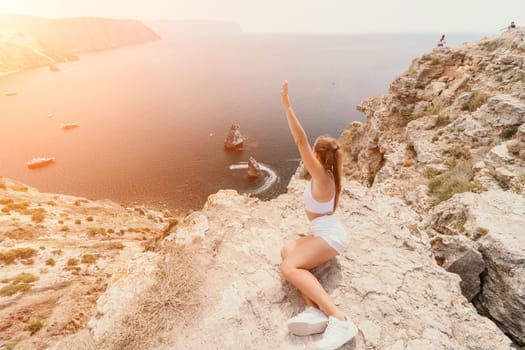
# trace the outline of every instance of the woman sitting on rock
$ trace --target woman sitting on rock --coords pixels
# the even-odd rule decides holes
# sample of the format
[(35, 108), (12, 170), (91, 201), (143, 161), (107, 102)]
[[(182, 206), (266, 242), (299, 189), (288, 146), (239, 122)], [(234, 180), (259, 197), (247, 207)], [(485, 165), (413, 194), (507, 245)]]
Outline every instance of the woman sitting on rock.
[(312, 150), (309, 144), (306, 134), (292, 109), (288, 94), (288, 81), (282, 84), (281, 97), (281, 102), (286, 114), (289, 128), (299, 151), (306, 170), (311, 178), (306, 187), (304, 196), (305, 200), (306, 215), (310, 222), (310, 234), (287, 244), (281, 250), (282, 261), (281, 270), (285, 279), (300, 290), (307, 309), (294, 317), (288, 320), (288, 327), (291, 333), (301, 336), (324, 332), (321, 340), (315, 344), (317, 349), (336, 349), (352, 339), (357, 334), (357, 329), (349, 317), (344, 314), (334, 303), (331, 298), (317, 279), (310, 270), (332, 259), (343, 252), (348, 244), (346, 231), (335, 214), (341, 190), (342, 160), (342, 152), (336, 139), (324, 136), (318, 137)]

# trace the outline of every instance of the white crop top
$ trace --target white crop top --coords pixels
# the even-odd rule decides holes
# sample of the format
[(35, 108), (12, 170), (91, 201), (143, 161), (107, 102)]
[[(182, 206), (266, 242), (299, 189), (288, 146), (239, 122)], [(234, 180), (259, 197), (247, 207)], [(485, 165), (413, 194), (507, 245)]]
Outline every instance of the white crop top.
[(305, 205), (306, 211), (316, 214), (323, 214), (332, 213), (334, 209), (335, 198), (335, 194), (329, 201), (324, 202), (320, 202), (314, 199), (311, 189), (312, 181), (308, 181), (304, 194)]

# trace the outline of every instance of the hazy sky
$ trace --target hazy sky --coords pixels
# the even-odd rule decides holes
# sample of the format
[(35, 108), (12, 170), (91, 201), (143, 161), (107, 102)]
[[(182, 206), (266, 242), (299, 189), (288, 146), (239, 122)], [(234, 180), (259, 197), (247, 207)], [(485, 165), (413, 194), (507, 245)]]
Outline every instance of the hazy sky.
[(246, 32), (445, 32), (495, 32), (509, 24), (512, 19), (518, 26), (525, 25), (525, 0), (360, 0), (210, 0), (0, 0), (0, 13), (10, 13), (25, 14), (48, 17), (72, 17), (89, 16), (119, 18), (133, 18), (148, 21), (159, 19), (208, 19), (237, 21)]

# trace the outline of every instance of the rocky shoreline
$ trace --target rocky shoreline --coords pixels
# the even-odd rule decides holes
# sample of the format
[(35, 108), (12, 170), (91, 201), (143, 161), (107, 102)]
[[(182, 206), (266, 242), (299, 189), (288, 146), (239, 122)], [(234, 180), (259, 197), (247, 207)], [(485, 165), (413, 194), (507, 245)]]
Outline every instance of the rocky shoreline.
[[(340, 141), (345, 151), (345, 178), (338, 213), (350, 235), (351, 246), (345, 253), (315, 271), (338, 305), (351, 316), (359, 329), (357, 337), (342, 349), (387, 349), (391, 350), (442, 349), (518, 349), (525, 344), (525, 191), (525, 29), (518, 29), (455, 48), (439, 48), (414, 60), (409, 69), (393, 82), (387, 95), (364, 100), (358, 108), (366, 115), (366, 123), (353, 122), (341, 133)], [(287, 331), (285, 321), (302, 307), (300, 295), (279, 275), (281, 244), (308, 230), (301, 199), (305, 183), (298, 173), (290, 182), (287, 193), (266, 202), (226, 189), (210, 196), (203, 209), (180, 219), (141, 208), (123, 208), (113, 203), (42, 193), (4, 177), (0, 183), (0, 244), (3, 256), (15, 256), (12, 262), (1, 265), (4, 286), (32, 285), (9, 296), (0, 296), (1, 344), (16, 349), (50, 348), (107, 349), (305, 349), (319, 336), (293, 337)], [(63, 301), (55, 294), (45, 303), (35, 298), (58, 290)], [(91, 290), (74, 293), (66, 288), (71, 285)], [(30, 248), (37, 252), (27, 258), (19, 248)], [(59, 248), (66, 255), (59, 260), (53, 253)], [(85, 254), (96, 257), (94, 265), (86, 262)], [(78, 309), (82, 300), (82, 315), (64, 311)], [(120, 243), (125, 248), (113, 249), (104, 245)], [(46, 264), (49, 258), (56, 260), (53, 269)], [(69, 259), (80, 260), (70, 266)]]

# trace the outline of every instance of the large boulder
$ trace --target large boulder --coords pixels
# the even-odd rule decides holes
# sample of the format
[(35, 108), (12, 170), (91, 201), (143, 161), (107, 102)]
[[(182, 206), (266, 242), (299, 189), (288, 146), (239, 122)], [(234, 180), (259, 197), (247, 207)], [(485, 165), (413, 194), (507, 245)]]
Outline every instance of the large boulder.
[[(480, 275), (481, 289), (474, 301), (480, 310), (496, 321), (501, 328), (519, 344), (525, 344), (525, 232), (523, 228), (525, 223), (525, 200), (522, 196), (509, 192), (491, 190), (481, 194), (467, 193), (459, 194), (435, 207), (431, 213), (429, 224), (430, 232), (436, 232), (440, 235), (459, 236), (468, 237), (473, 243), (456, 244), (457, 250), (447, 255), (447, 267), (462, 265), (463, 275), (468, 275), (468, 265), (461, 260), (467, 258), (475, 262), (471, 266), (471, 275)], [(486, 269), (483, 274), (479, 274), (480, 268), (479, 255), (472, 251), (472, 246), (476, 248), (483, 258)], [(436, 256), (442, 255), (443, 248), (435, 251)], [(469, 277), (465, 283), (473, 279)]]

